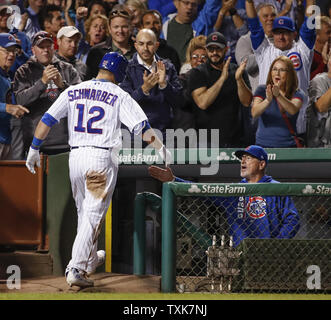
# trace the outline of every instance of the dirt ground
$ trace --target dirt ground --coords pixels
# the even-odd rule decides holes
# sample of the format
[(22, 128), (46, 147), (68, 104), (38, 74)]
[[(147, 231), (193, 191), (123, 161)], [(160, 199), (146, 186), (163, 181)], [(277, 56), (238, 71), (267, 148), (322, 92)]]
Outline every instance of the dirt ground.
[[(75, 291), (90, 292), (121, 293), (156, 293), (160, 292), (161, 277), (159, 276), (150, 275), (140, 276), (124, 274), (102, 273), (97, 273), (89, 277), (94, 280), (94, 287), (81, 289), (75, 286), (69, 287), (64, 277), (46, 276), (38, 278), (24, 279), (21, 280), (21, 288), (19, 291), (23, 293), (48, 293), (71, 292)], [(7, 293), (15, 291), (8, 289), (6, 281), (0, 281), (0, 293)]]

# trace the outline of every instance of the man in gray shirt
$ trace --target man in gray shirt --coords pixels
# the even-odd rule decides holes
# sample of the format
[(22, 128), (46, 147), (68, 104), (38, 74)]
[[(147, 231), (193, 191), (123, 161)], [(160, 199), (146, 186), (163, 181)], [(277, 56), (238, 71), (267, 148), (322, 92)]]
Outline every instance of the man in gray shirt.
[[(22, 138), (24, 143), (23, 150), (15, 151), (21, 154), (21, 159), (23, 159), (31, 144), (34, 132), (37, 125), (42, 116), (63, 91), (71, 85), (78, 84), (81, 80), (78, 73), (71, 64), (61, 61), (54, 56), (53, 40), (50, 34), (44, 31), (39, 31), (32, 39), (32, 50), (34, 55), (24, 64), (17, 70), (15, 75), (13, 89), (17, 103), (26, 106), (31, 112), (22, 119)], [(63, 152), (69, 150), (66, 119), (62, 119), (58, 124), (54, 125), (52, 131), (43, 144), (43, 152), (47, 154), (53, 154)]]

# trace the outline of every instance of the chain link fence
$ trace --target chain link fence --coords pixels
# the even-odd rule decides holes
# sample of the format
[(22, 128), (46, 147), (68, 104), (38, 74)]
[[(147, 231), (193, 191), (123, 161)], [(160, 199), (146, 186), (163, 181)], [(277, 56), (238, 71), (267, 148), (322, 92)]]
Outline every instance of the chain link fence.
[[(176, 220), (175, 279), (177, 292), (276, 292), (319, 293), (331, 291), (331, 196), (329, 186), (296, 184), (300, 191), (291, 192), (288, 188), (281, 191), (282, 184), (278, 184), (275, 195), (272, 195), (272, 185), (266, 192), (264, 186), (257, 186), (258, 192), (250, 192), (246, 190), (244, 195), (239, 195), (239, 188), (236, 195), (218, 195), (214, 184), (193, 184), (178, 192), (182, 184), (174, 183), (179, 189), (174, 191), (174, 207)], [(231, 185), (218, 185), (218, 190), (224, 190)], [(211, 190), (210, 196), (202, 195), (203, 190)], [(168, 236), (163, 233), (163, 240)]]

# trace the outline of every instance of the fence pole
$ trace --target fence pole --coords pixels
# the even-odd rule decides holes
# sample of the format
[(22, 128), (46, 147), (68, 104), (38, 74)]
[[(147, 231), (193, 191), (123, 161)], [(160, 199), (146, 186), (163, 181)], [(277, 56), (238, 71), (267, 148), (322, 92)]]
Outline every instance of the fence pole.
[(162, 277), (161, 282), (161, 292), (168, 293), (175, 292), (176, 276), (176, 216), (175, 199), (174, 194), (171, 189), (168, 183), (163, 183), (162, 200), (162, 244), (161, 273)]
[(144, 275), (146, 271), (146, 265), (145, 260), (146, 262), (145, 251), (146, 244), (145, 223), (145, 218), (146, 204), (145, 197), (144, 193), (140, 193), (136, 195), (134, 207), (134, 229), (133, 238), (134, 262), (133, 271), (135, 275)]

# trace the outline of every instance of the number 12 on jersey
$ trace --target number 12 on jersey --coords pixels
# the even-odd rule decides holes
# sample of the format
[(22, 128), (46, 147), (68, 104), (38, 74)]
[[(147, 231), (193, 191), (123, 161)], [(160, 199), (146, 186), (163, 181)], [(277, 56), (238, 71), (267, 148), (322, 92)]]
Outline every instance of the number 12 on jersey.
[(101, 107), (97, 106), (92, 106), (94, 107), (90, 108), (88, 113), (94, 116), (89, 119), (86, 124), (86, 126), (84, 126), (84, 113), (85, 105), (83, 104), (77, 104), (76, 107), (78, 110), (78, 118), (77, 125), (73, 129), (77, 132), (81, 132), (85, 133), (86, 132), (92, 134), (102, 134), (103, 132), (102, 128), (97, 128), (93, 127), (94, 123), (99, 121), (103, 118), (105, 114), (105, 110)]

